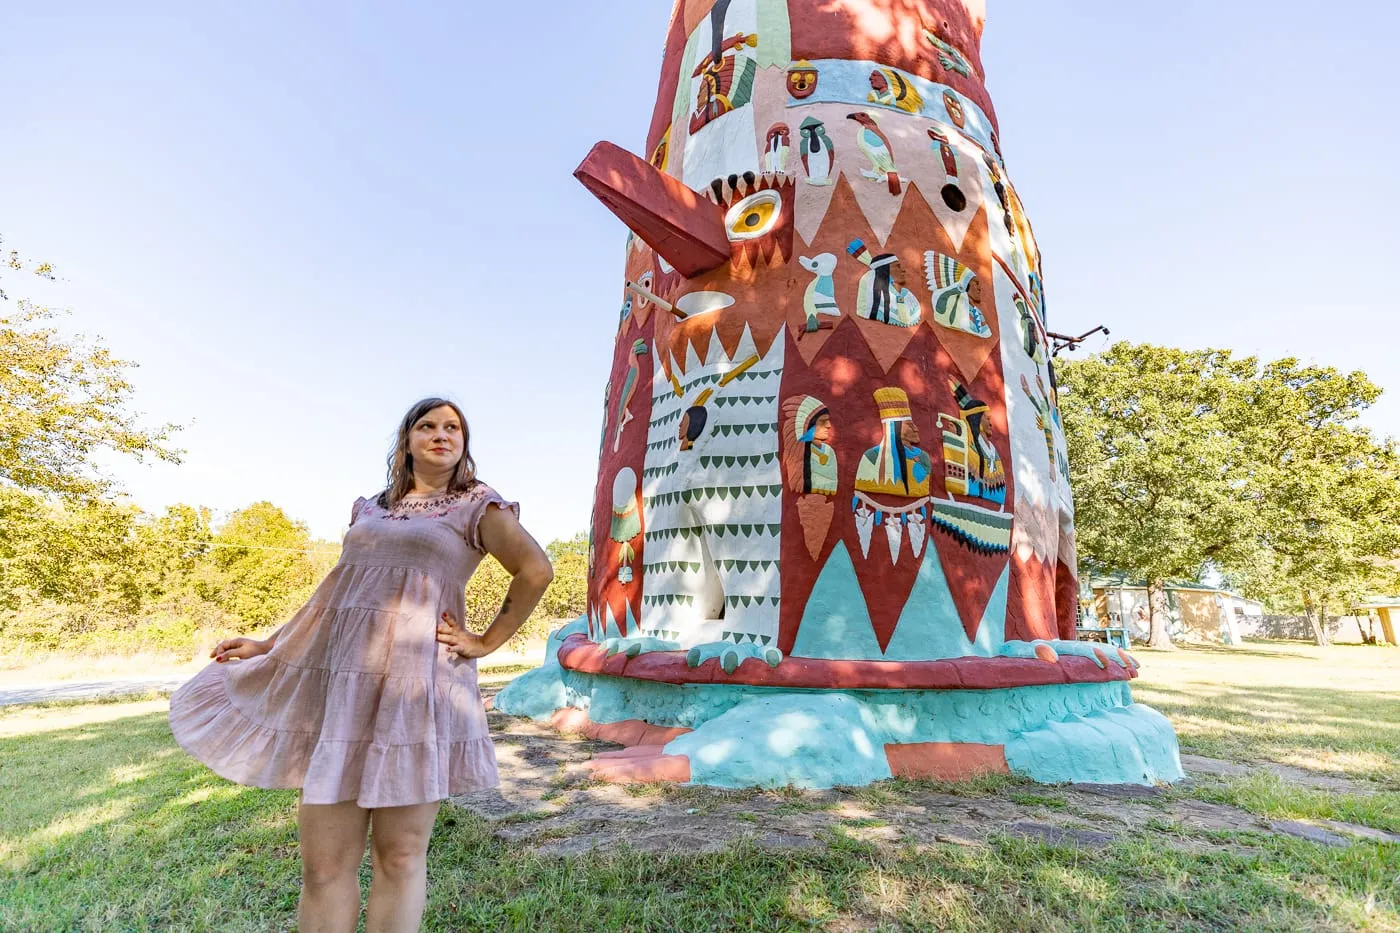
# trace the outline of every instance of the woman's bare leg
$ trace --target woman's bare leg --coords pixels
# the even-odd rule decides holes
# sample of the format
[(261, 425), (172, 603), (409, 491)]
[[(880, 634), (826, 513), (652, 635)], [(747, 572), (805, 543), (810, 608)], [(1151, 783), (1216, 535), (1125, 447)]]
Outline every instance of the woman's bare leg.
[(418, 930), (426, 901), (426, 859), (428, 843), (441, 802), (420, 805), (374, 809), (371, 818), (372, 829), (370, 842), (373, 865), (373, 877), (366, 918), (366, 933), (411, 933)]
[(350, 801), (331, 805), (298, 805), (299, 838), (302, 863), (303, 885), (298, 912), (299, 933), (353, 933), (357, 924), (360, 906), (358, 872), (363, 856), (371, 812)]

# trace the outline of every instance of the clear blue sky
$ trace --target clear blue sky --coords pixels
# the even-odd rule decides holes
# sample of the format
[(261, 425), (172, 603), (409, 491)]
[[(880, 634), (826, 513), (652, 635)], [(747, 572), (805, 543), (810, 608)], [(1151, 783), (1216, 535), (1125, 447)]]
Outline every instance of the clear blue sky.
[[(525, 524), (544, 540), (586, 527), (606, 374), (619, 301), (625, 231), (569, 174), (596, 139), (640, 149), (651, 110), (670, 0), (520, 3), (134, 3), (13, 4), (6, 12), (0, 67), (0, 229), (10, 245), (57, 264), (62, 283), (10, 290), (72, 307), (64, 327), (103, 336), (115, 353), (140, 362), (137, 403), (153, 420), (182, 422), (186, 463), (176, 467), (117, 464), (113, 471), (143, 507), (190, 501), (225, 511), (268, 498), (327, 538), (341, 533), (353, 498), (381, 488), (385, 447), (401, 410), (422, 394), (450, 394), (466, 406), (483, 477), (524, 504)], [(1302, 358), (1367, 372), (1391, 392), (1367, 419), (1378, 430), (1400, 436), (1400, 304), (1393, 278), (1400, 199), (1395, 61), (1400, 14), (1392, 3), (1208, 2), (1145, 4), (1084, 0), (1076, 4), (991, 0), (983, 53), (1009, 168), (1043, 247), (1051, 325), (1072, 332), (1104, 322), (1116, 338)]]

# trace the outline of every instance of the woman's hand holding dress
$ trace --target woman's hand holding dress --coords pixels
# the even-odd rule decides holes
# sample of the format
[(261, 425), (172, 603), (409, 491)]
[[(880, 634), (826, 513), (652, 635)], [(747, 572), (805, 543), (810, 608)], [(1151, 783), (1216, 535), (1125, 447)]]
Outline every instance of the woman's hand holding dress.
[(268, 653), (272, 647), (272, 640), (260, 641), (243, 637), (221, 641), (212, 651), (211, 655), (217, 663), (224, 663), (229, 660), (245, 660)]

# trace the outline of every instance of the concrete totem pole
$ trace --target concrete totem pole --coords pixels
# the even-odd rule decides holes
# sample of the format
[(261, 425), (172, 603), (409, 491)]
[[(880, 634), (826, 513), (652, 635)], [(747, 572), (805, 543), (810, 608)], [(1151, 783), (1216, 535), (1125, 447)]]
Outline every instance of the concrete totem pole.
[(592, 763), (603, 779), (688, 781), (724, 786), (861, 784), (897, 775), (955, 779), (984, 772), (1018, 772), (1040, 781), (1154, 782), (1181, 778), (1176, 738), (1166, 719), (1130, 697), (1137, 664), (1125, 651), (1076, 640), (1077, 587), (1072, 502), (1047, 337), (1040, 255), (1005, 165), (978, 51), (984, 16), (980, 0), (676, 0), (644, 160), (601, 142), (575, 173), (629, 228), (615, 355), (607, 378), (591, 540), (588, 614), (552, 637), (544, 667), (516, 680), (496, 701), (504, 712), (543, 718), (633, 747)]

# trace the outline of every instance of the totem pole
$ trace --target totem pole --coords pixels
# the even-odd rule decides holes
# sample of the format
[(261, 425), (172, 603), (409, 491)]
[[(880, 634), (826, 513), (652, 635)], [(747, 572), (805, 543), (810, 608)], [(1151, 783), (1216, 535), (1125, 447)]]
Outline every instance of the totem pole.
[(978, 52), (983, 19), (980, 0), (676, 0), (644, 159), (600, 142), (575, 174), (629, 229), (614, 358), (607, 377), (590, 549), (588, 614), (552, 636), (543, 668), (519, 678), (498, 697), (497, 707), (633, 746), (591, 763), (602, 779), (675, 780), (726, 786), (862, 784), (896, 775), (948, 778), (1013, 771), (1041, 781), (1156, 782), (1181, 778), (1176, 736), (1163, 716), (1131, 699), (1136, 660), (1114, 647), (1076, 640), (1077, 587), (1072, 502), (1047, 338), (1040, 254), (1005, 165)]

